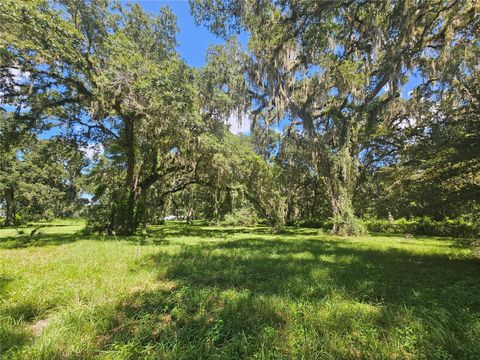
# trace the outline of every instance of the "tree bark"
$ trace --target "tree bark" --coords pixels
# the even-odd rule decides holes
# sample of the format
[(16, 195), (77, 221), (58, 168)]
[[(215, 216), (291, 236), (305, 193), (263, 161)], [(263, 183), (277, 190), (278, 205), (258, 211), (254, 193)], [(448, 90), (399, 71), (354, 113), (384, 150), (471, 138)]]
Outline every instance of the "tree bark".
[(310, 208), (310, 213), (309, 215), (310, 219), (314, 219), (316, 210), (317, 208), (317, 190), (318, 184), (315, 183), (314, 186), (314, 192), (313, 197), (312, 204)]
[(8, 226), (13, 226), (15, 223), (15, 219), (16, 211), (15, 207), (14, 190), (12, 187), (7, 187), (4, 191), (4, 195), (6, 206), (6, 214), (5, 225)]
[(124, 120), (125, 122), (125, 141), (127, 160), (127, 169), (126, 182), (127, 196), (125, 210), (125, 225), (121, 232), (125, 235), (132, 235), (134, 232), (136, 227), (135, 210), (136, 190), (135, 173), (135, 150), (134, 127), (134, 121), (132, 117), (127, 116)]
[(327, 179), (327, 187), (330, 200), (333, 222), (332, 233), (338, 235), (358, 235), (360, 230), (356, 225), (352, 202), (353, 192), (354, 175), (353, 162), (348, 147), (345, 147), (336, 157), (332, 159), (330, 173)]
[(352, 202), (353, 194), (353, 185), (356, 179), (355, 168), (350, 146), (351, 140), (351, 133), (350, 124), (347, 122), (339, 140), (339, 147), (338, 151), (334, 153), (329, 149), (325, 148), (321, 149), (314, 148), (312, 154), (313, 158), (316, 162), (318, 181), (322, 181), (325, 183), (330, 203), (332, 219), (332, 233), (338, 235), (357, 235), (360, 230), (356, 225)]

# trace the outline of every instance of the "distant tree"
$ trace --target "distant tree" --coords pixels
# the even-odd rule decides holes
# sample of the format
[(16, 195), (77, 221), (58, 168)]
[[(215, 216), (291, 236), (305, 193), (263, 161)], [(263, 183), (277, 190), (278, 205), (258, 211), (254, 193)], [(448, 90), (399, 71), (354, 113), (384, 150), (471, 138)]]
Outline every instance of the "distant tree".
[(112, 164), (122, 169), (119, 175), (123, 184), (121, 191), (111, 191), (110, 205), (111, 211), (106, 220), (107, 226), (120, 233), (132, 234), (138, 225), (141, 211), (140, 203), (144, 193), (157, 181), (161, 181), (164, 176), (182, 171), (189, 174), (194, 172), (193, 165), (175, 161), (183, 152), (187, 152), (194, 139), (189, 135), (199, 127), (195, 109), (194, 74), (179, 58), (175, 51), (175, 38), (176, 28), (174, 14), (163, 8), (157, 17), (143, 11), (139, 5), (123, 7), (118, 4), (110, 5), (108, 1), (50, 1), (35, 0), (24, 2), (6, 0), (1, 3), (2, 11), (0, 17), (1, 73), (0, 90), (4, 104), (16, 107), (16, 118), (56, 121), (68, 127), (80, 126), (90, 141), (101, 141)]
[(409, 94), (409, 98), (398, 102), (393, 114), (377, 113), (382, 121), (363, 139), (364, 155), (362, 163), (363, 173), (356, 202), (373, 215), (386, 217), (390, 211), (394, 216), (428, 216), (438, 219), (466, 215), (478, 219), (480, 199), (480, 116), (480, 78), (478, 64), (480, 53), (480, 39), (478, 35), (480, 17), (472, 16), (476, 11), (471, 2), (464, 2), (466, 12), (454, 16), (442, 29), (442, 37), (436, 46), (427, 46), (416, 63), (416, 76), (423, 79), (422, 83)]
[(36, 219), (62, 217), (71, 217), (80, 213), (84, 203), (81, 198), (81, 186), (80, 179), (87, 162), (82, 151), (73, 142), (58, 138), (44, 140), (35, 140), (28, 143), (21, 151), (21, 156), (17, 159), (19, 176), (18, 190), (16, 200), (18, 213), (25, 219)]
[(248, 78), (252, 103), (256, 107), (252, 112), (254, 120), (262, 119), (267, 125), (274, 120), (287, 119), (301, 127), (311, 146), (311, 156), (319, 181), (324, 184), (328, 195), (333, 222), (333, 233), (356, 234), (352, 199), (358, 175), (360, 151), (359, 137), (371, 123), (395, 114), (401, 90), (408, 78), (408, 72), (426, 61), (436, 63), (439, 53), (459, 38), (468, 37), (461, 32), (470, 22), (477, 23), (475, 1), (455, 1), (398, 2), (390, 1), (303, 1), (191, 0), (192, 11), (198, 22), (203, 22), (218, 35), (226, 36), (232, 32), (245, 31), (249, 33), (249, 55), (245, 62), (245, 74)]
[(261, 218), (265, 219), (272, 226), (276, 228), (283, 227), (285, 220), (285, 199), (278, 185), (279, 169), (273, 164), (267, 162), (255, 152), (251, 142), (247, 137), (237, 136), (225, 132), (221, 140), (210, 143), (204, 150), (204, 154), (210, 154), (211, 161), (205, 162), (199, 173), (204, 175), (200, 183), (209, 188), (211, 196), (210, 209), (207, 217), (216, 220), (221, 219), (227, 214), (247, 203), (254, 208)]
[(0, 191), (0, 199), (2, 199), (4, 214), (5, 212), (5, 226), (12, 226), (15, 222), (16, 209), (15, 206), (15, 190), (19, 181), (19, 175), (17, 167), (15, 165), (17, 155), (16, 153), (23, 137), (22, 131), (18, 127), (12, 116), (3, 111), (0, 111)]
[(33, 132), (21, 126), (11, 114), (0, 113), (0, 142), (2, 146), (0, 150), (0, 199), (5, 210), (5, 226), (14, 225), (17, 221), (17, 216), (25, 220), (59, 217), (68, 217), (79, 211), (82, 205), (79, 198), (80, 190), (79, 181), (82, 169), (87, 165), (83, 153), (74, 142), (58, 138), (47, 140), (39, 140)]

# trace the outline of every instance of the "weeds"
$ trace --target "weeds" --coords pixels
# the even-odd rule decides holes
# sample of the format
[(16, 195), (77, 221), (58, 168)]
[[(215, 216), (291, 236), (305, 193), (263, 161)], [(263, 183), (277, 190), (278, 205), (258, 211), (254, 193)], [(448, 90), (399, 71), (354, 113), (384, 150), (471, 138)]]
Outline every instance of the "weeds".
[[(477, 359), (480, 354), (480, 268), (470, 245), (448, 239), (410, 238), (387, 236), (345, 238), (328, 236), (313, 229), (288, 228), (274, 235), (266, 228), (229, 228), (171, 223), (164, 226), (150, 228), (136, 237), (116, 239), (112, 236), (87, 238), (74, 234), (80, 227), (47, 227), (44, 234), (34, 242), (18, 248), (0, 247), (1, 266), (0, 283), (0, 339), (2, 359), (72, 358), (133, 359), (251, 359), (446, 358)], [(9, 233), (0, 229), (0, 238)]]

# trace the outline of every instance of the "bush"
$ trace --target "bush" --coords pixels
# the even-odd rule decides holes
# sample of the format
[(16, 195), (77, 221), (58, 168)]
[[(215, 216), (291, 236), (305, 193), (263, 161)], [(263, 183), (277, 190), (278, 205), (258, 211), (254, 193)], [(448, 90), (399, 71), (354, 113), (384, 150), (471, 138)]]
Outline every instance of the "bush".
[[(345, 236), (363, 236), (368, 235), (368, 231), (362, 221), (351, 213), (347, 213), (343, 215), (345, 216), (332, 217), (325, 225), (329, 227), (334, 235)], [(332, 230), (336, 227), (336, 231)]]
[(246, 208), (241, 208), (233, 211), (232, 213), (225, 215), (224, 220), (220, 224), (224, 226), (252, 226), (257, 224), (259, 220), (256, 214), (252, 209)]
[(447, 219), (440, 221), (433, 220), (428, 217), (422, 217), (409, 220), (403, 218), (393, 221), (382, 219), (365, 220), (364, 222), (368, 230), (372, 232), (377, 232), (401, 234), (409, 234), (433, 236), (462, 237), (467, 238), (480, 236), (480, 226), (474, 222), (468, 221), (462, 218), (456, 219)]
[(19, 213), (15, 214), (15, 218), (14, 223), (17, 225), (23, 225), (27, 223), (27, 220), (19, 214), (17, 214)]

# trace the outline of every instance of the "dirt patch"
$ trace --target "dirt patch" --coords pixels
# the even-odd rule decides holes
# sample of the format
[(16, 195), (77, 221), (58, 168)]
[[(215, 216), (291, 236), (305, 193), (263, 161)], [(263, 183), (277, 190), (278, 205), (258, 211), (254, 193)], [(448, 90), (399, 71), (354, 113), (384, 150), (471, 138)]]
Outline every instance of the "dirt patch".
[(130, 289), (130, 293), (133, 294), (141, 292), (149, 292), (158, 290), (161, 291), (166, 292), (170, 292), (174, 291), (177, 287), (176, 283), (172, 281), (161, 281), (163, 282), (158, 282), (151, 284), (143, 285), (139, 286), (135, 286)]
[(47, 318), (46, 319), (42, 319), (33, 324), (29, 326), (29, 329), (33, 334), (36, 337), (40, 336), (44, 329), (51, 321), (51, 319)]

